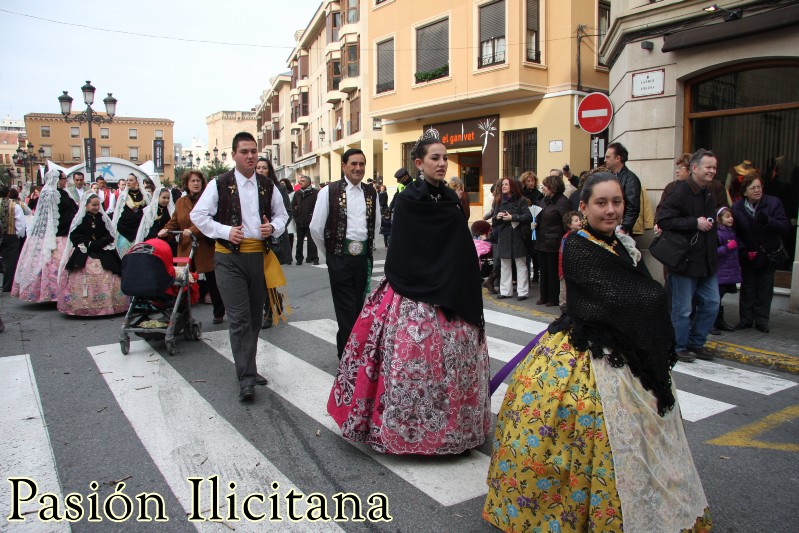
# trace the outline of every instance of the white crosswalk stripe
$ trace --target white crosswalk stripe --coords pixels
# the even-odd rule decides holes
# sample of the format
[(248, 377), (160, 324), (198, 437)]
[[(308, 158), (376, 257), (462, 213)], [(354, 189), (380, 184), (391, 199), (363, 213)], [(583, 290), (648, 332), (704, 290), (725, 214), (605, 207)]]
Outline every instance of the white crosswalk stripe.
[[(490, 459), (482, 453), (473, 452), (466, 457), (433, 458), (417, 457), (403, 457), (380, 454), (368, 447), (357, 445), (360, 450), (443, 505), (454, 505), (483, 495), (487, 492), (485, 478)], [(268, 387), (328, 429), (340, 435), (340, 431), (336, 423), (327, 413), (327, 404), (334, 377), (306, 362), (259, 338), (258, 349), (258, 369), (261, 374), (269, 377), (270, 382)], [(228, 332), (216, 331), (205, 335), (203, 340), (228, 360), (233, 361)]]
[[(298, 488), (228, 422), (175, 370), (144, 341), (133, 341), (128, 356), (121, 355), (118, 344), (90, 347), (90, 352), (118, 403), (174, 494), (188, 514), (193, 512), (191, 491), (187, 478), (194, 477), (207, 478), (218, 475), (223, 488), (229, 481), (235, 481), (240, 494), (265, 493), (275, 480), (283, 493)], [(324, 531), (342, 531), (333, 523), (319, 524), (305, 523), (304, 529)], [(223, 531), (219, 524), (193, 522), (199, 531)], [(271, 523), (270, 528), (294, 531), (296, 526), (290, 522)], [(223, 497), (219, 503), (220, 516), (227, 516), (226, 501)], [(212, 502), (198, 502), (201, 512), (211, 508)], [(256, 512), (268, 512), (267, 508), (257, 508)], [(304, 514), (306, 507), (298, 507)]]
[[(8, 478), (24, 477), (35, 481), (40, 495), (47, 492), (55, 494), (59, 500), (63, 500), (62, 492), (36, 382), (28, 354), (0, 358), (0, 428), (0, 481), (0, 515), (4, 522), (12, 513), (12, 486)], [(7, 526), (15, 531), (42, 531), (42, 522), (36, 520), (36, 514), (28, 514), (41, 509), (36, 498), (20, 504), (19, 510), (24, 520)], [(72, 530), (67, 522), (49, 522), (46, 531), (67, 532)], [(19, 486), (20, 496), (26, 496), (30, 487), (24, 483)]]

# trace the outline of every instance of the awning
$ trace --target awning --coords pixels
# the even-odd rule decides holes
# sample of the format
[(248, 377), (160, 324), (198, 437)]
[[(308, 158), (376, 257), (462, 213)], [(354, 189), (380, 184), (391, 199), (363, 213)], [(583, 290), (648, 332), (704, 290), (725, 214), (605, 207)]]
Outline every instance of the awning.
[(304, 168), (306, 167), (315, 165), (318, 159), (318, 157), (314, 155), (307, 158), (298, 161), (291, 165), (290, 164), (291, 168), (296, 169)]

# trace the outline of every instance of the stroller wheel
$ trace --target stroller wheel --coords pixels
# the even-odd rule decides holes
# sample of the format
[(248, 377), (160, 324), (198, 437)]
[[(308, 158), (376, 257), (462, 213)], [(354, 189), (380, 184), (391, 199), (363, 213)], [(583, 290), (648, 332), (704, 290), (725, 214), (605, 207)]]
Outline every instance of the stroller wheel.
[(173, 339), (165, 341), (166, 345), (167, 353), (171, 356), (175, 354), (175, 343), (174, 339)]
[(192, 337), (195, 341), (197, 341), (201, 340), (202, 336), (202, 323), (200, 322), (194, 322), (191, 327)]
[(124, 337), (126, 338), (120, 339), (120, 345), (121, 353), (126, 356), (129, 352), (130, 348), (130, 340), (128, 337)]

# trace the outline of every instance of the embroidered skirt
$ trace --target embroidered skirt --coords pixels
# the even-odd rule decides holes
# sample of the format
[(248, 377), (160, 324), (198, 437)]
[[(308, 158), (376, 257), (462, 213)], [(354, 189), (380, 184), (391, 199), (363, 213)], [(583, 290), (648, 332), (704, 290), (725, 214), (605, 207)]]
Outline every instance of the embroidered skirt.
[(63, 270), (61, 280), (57, 308), (60, 312), (70, 315), (83, 316), (99, 316), (119, 314), (128, 311), (128, 299), (120, 290), (121, 278), (113, 273), (103, 269), (99, 259), (89, 257), (84, 268), (72, 271)]
[[(56, 249), (51, 252), (51, 257), (41, 270), (25, 288), (20, 288), (16, 278), (13, 284), (11, 295), (29, 303), (38, 303), (56, 301), (58, 297), (58, 271), (61, 258), (67, 242), (68, 236), (56, 237)], [(29, 238), (24, 245), (17, 268), (17, 272), (21, 272), (35, 264), (39, 264), (43, 251), (41, 246), (41, 240), (33, 240)]]
[(627, 367), (614, 368), (604, 359), (592, 359), (589, 353), (577, 351), (570, 345), (567, 332), (544, 336), (517, 369), (506, 394), (498, 417), (488, 478), (488, 494), (483, 511), (483, 519), (506, 532), (538, 531), (542, 532), (593, 531), (672, 533), (683, 531), (705, 532), (712, 528), (707, 502), (689, 450), (678, 405), (664, 417), (658, 416), (655, 396), (643, 388)]
[(115, 246), (120, 258), (124, 257), (128, 252), (133, 245), (133, 242), (129, 241), (125, 237), (118, 233), (116, 237)]
[(347, 342), (328, 403), (328, 412), (341, 427), (344, 437), (351, 441), (367, 443), (380, 452), (394, 454), (415, 454), (428, 455), (457, 454), (482, 444), (490, 430), (489, 364), (485, 340), (481, 338), (477, 327), (456, 317), (449, 322), (439, 307), (405, 298), (394, 292), (384, 278), (367, 300)]

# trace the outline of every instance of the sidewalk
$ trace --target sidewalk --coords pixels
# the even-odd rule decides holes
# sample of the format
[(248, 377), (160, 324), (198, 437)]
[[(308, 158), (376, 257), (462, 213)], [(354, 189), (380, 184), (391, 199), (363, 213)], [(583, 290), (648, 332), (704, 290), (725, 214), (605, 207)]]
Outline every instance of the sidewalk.
[[(799, 374), (799, 314), (793, 314), (786, 311), (777, 309), (773, 305), (769, 325), (770, 333), (766, 334), (753, 328), (731, 332), (723, 332), (720, 336), (709, 335), (706, 348), (720, 358), (731, 360), (746, 364), (764, 367), (794, 374)], [(560, 312), (557, 308), (534, 305), (538, 295), (538, 284), (530, 284), (530, 299), (518, 303), (515, 297), (501, 300), (497, 300), (495, 295), (490, 294), (483, 288), (484, 306), (490, 308), (498, 308), (523, 313), (538, 321), (549, 322), (557, 318)], [(738, 308), (737, 295), (728, 295), (723, 299), (726, 322), (733, 326), (738, 323)]]

